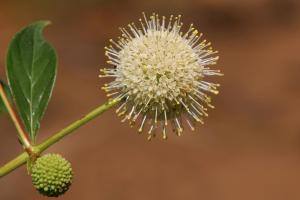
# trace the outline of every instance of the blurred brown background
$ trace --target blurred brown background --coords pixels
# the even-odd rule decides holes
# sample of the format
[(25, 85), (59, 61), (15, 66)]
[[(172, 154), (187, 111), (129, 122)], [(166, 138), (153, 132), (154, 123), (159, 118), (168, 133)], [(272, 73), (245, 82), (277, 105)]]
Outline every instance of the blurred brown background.
[[(128, 124), (122, 124), (112, 110), (106, 113), (54, 146), (48, 151), (61, 153), (72, 162), (75, 173), (74, 183), (70, 191), (60, 199), (147, 200), (180, 200), (184, 199), (227, 200), (300, 200), (300, 126), (299, 119), (300, 107), (300, 2), (296, 0), (171, 0), (164, 1), (118, 0), (28, 0), (24, 1), (10, 0), (0, 0), (0, 78), (5, 78), (4, 65), (5, 51), (12, 36), (22, 27), (35, 20), (48, 19), (53, 23), (45, 32), (46, 37), (58, 51), (59, 59), (58, 77), (52, 99), (42, 124), (39, 139), (41, 141), (106, 100), (100, 88), (104, 82), (97, 77), (99, 68), (106, 65), (103, 50), (109, 39), (119, 36), (118, 27), (139, 19), (143, 10), (149, 13), (157, 12), (162, 15), (182, 14), (185, 24), (194, 23), (219, 52), (221, 57), (218, 67), (226, 74), (217, 80), (222, 84), (220, 95), (214, 98), (216, 109), (211, 111), (205, 125), (198, 127), (196, 133), (185, 132), (182, 137), (171, 136), (167, 142), (158, 139), (148, 142), (145, 135), (140, 136), (135, 133), (137, 129), (131, 129)], [(37, 199), (45, 199), (34, 190), (24, 166), (0, 180), (0, 200)], [(7, 115), (0, 115), (0, 164), (4, 164), (22, 151), (16, 140), (16, 133)]]

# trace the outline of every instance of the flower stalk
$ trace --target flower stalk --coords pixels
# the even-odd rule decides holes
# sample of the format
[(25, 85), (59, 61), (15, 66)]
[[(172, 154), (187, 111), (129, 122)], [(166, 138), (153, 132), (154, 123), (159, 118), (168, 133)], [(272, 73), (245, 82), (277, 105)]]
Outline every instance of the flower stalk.
[[(101, 105), (80, 119), (72, 123), (68, 126), (60, 131), (54, 134), (50, 137), (40, 144), (36, 146), (33, 146), (33, 150), (36, 154), (40, 154), (50, 147), (51, 146), (59, 141), (69, 134), (74, 133), (74, 131), (84, 125), (104, 112), (108, 110), (120, 102), (117, 100), (111, 100)], [(24, 152), (11, 161), (6, 164), (2, 167), (0, 169), (0, 178), (3, 177), (24, 164), (28, 161), (29, 157), (28, 153)]]

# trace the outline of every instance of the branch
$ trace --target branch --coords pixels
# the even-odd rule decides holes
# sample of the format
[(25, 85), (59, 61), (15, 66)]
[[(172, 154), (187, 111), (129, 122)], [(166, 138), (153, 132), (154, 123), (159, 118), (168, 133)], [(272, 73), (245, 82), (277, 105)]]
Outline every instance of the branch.
[(0, 97), (1, 97), (6, 108), (16, 128), (20, 139), (23, 145), (24, 149), (30, 153), (32, 150), (32, 145), (28, 137), (27, 136), (26, 132), (23, 127), (22, 124), (18, 118), (18, 117), (12, 106), (9, 101), (3, 86), (0, 82)]
[[(58, 132), (54, 134), (42, 143), (34, 147), (34, 152), (38, 154), (42, 153), (44, 151), (57, 142), (66, 136), (70, 134), (75, 130), (84, 125), (104, 112), (111, 108), (118, 103), (119, 103), (119, 100), (111, 100), (113, 101), (109, 101), (93, 110), (82, 118), (74, 122), (65, 128)], [(0, 168), (0, 178), (3, 177), (17, 168), (21, 166), (26, 163), (26, 162), (29, 158), (29, 155), (25, 152), (24, 152), (17, 157)]]

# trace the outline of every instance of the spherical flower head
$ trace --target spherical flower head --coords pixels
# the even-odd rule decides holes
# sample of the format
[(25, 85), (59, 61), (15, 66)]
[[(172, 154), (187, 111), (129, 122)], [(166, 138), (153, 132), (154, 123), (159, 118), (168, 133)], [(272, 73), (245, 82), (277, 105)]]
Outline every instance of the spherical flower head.
[(210, 43), (205, 40), (201, 40), (201, 35), (191, 24), (188, 30), (184, 34), (181, 30), (183, 25), (180, 15), (176, 17), (171, 16), (169, 20), (154, 14), (148, 19), (143, 12), (144, 20), (140, 19), (140, 25), (139, 27), (132, 23), (128, 25), (128, 29), (120, 28), (122, 35), (117, 41), (109, 40), (112, 44), (108, 47), (105, 47), (108, 60), (107, 62), (114, 67), (101, 69), (102, 73), (99, 77), (114, 77), (113, 81), (104, 85), (103, 89), (108, 93), (107, 95), (121, 101), (120, 107), (117, 110), (118, 115), (124, 116), (123, 121), (129, 120), (133, 126), (140, 118), (140, 122), (138, 131), (141, 132), (146, 129), (148, 133), (148, 139), (154, 137), (159, 129), (164, 139), (167, 139), (167, 125), (170, 124), (173, 130), (177, 135), (181, 135), (185, 124), (193, 130), (195, 129), (195, 122), (203, 123), (203, 117), (207, 115), (207, 107), (214, 107), (210, 104), (211, 99), (207, 93), (218, 94), (217, 88), (219, 84), (212, 83), (204, 80), (209, 76), (218, 76), (222, 75), (219, 70), (214, 70), (209, 68), (210, 65), (214, 65), (218, 59), (217, 52), (212, 50)]
[(71, 165), (68, 161), (58, 154), (47, 154), (37, 159), (34, 164), (31, 172), (32, 182), (35, 188), (42, 194), (49, 197), (57, 197), (65, 193), (69, 188), (72, 182), (73, 175)]

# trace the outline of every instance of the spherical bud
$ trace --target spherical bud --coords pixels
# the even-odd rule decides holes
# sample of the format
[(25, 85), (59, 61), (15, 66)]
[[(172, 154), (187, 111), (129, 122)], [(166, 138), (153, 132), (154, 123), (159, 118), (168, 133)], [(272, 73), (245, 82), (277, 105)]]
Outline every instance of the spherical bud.
[(31, 175), (32, 177), (32, 182), (35, 188), (42, 194), (49, 197), (57, 197), (65, 193), (69, 188), (72, 182), (73, 175), (71, 165), (69, 161), (68, 161), (58, 154), (47, 154), (37, 159), (32, 167)]

